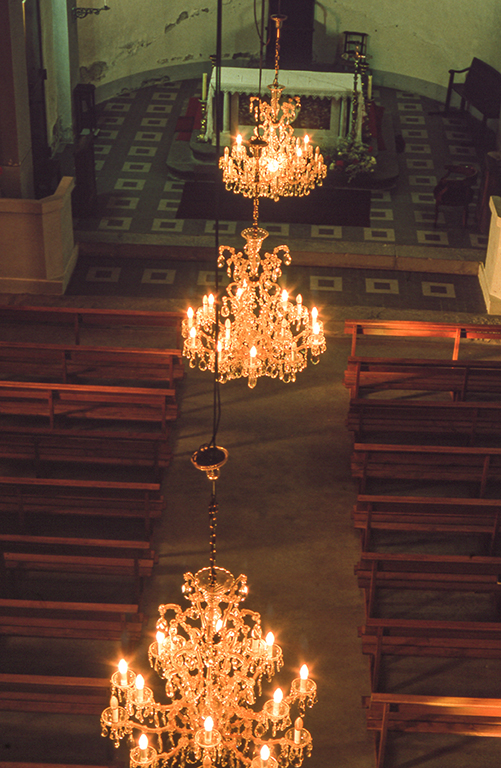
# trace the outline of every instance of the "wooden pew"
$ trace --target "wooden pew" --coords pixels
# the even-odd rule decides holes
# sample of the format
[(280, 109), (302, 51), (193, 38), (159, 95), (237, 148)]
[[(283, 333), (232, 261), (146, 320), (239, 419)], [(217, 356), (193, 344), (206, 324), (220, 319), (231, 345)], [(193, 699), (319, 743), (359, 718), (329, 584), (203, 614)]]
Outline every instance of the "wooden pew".
[(123, 650), (129, 650), (140, 641), (147, 618), (140, 612), (138, 604), (85, 603), (73, 602), (31, 600), (0, 598), (0, 635), (16, 637), (40, 637), (97, 640), (120, 642)]
[(501, 737), (501, 699), (409, 695), (388, 693), (372, 693), (371, 696), (363, 697), (362, 703), (366, 711), (367, 729), (375, 731), (376, 759), (376, 768), (383, 768), (385, 759), (388, 731), (396, 731), (400, 733), (422, 733), (496, 737)]
[(108, 679), (101, 678), (67, 677), (0, 673), (0, 710), (7, 711), (56, 713), (74, 715), (95, 715), (99, 716), (104, 708), (109, 705), (110, 695), (110, 684)]
[(14, 427), (9, 427), (0, 431), (0, 458), (32, 462), (37, 477), (40, 473), (41, 467), (44, 463), (55, 462), (120, 466), (143, 467), (152, 468), (154, 477), (158, 478), (160, 470), (169, 466), (172, 455), (168, 440), (168, 432), (129, 432), (121, 431), (65, 429)]
[(501, 596), (501, 557), (446, 555), (430, 555), (426, 554), (363, 552), (360, 561), (354, 566), (359, 588), (363, 590), (365, 595), (366, 617), (372, 617), (378, 589), (432, 591), (452, 591), (491, 594), (497, 601)]
[(11, 571), (16, 581), (24, 572), (34, 572), (94, 574), (127, 577), (133, 580), (135, 599), (140, 602), (145, 578), (151, 576), (157, 557), (148, 542), (102, 539), (11, 534), (0, 534), (0, 556), (1, 566), (5, 572)]
[(382, 478), (394, 480), (431, 480), (441, 482), (453, 481), (474, 483), (478, 485), (478, 496), (483, 497), (488, 482), (499, 482), (501, 478), (501, 448), (481, 447), (399, 445), (355, 443), (352, 455), (351, 468), (353, 477), (359, 479), (359, 493), (365, 493), (367, 480), (371, 478)]
[(152, 382), (162, 381), (171, 390), (184, 374), (181, 349), (140, 349), (130, 348), (77, 346), (54, 344), (42, 344), (0, 341), (0, 377), (8, 380), (29, 379), (38, 381), (54, 381), (64, 383), (78, 383), (83, 380), (92, 383), (105, 379)]
[(0, 322), (9, 323), (16, 325), (23, 324), (66, 326), (73, 329), (74, 342), (78, 346), (81, 342), (81, 330), (85, 328), (100, 328), (120, 327), (168, 329), (175, 337), (175, 347), (180, 348), (182, 344), (181, 325), (185, 314), (181, 312), (166, 312), (142, 310), (125, 310), (90, 308), (55, 307), (43, 306), (10, 306), (0, 306)]
[(421, 442), (440, 436), (442, 442), (462, 436), (468, 445), (473, 445), (480, 437), (501, 435), (501, 400), (497, 402), (422, 402), (418, 400), (380, 400), (360, 398), (351, 401), (346, 421), (347, 429), (354, 433), (354, 437), (357, 442), (364, 442), (374, 436), (384, 436), (385, 442), (402, 441), (402, 435), (412, 436), (419, 434)]
[(463, 401), (470, 397), (482, 395), (493, 395), (498, 396), (501, 391), (501, 361), (448, 361), (433, 359), (408, 359), (357, 357), (349, 357), (343, 380), (344, 385), (350, 390), (350, 398), (355, 399), (382, 391), (404, 391), (452, 393), (454, 401)]
[(413, 533), (431, 535), (445, 533), (470, 535), (475, 534), (487, 538), (487, 555), (492, 555), (496, 545), (501, 517), (501, 500), (495, 499), (448, 498), (442, 497), (416, 497), (377, 495), (358, 495), (352, 514), (355, 528), (360, 531), (362, 548), (365, 552), (371, 548), (371, 536), (373, 531), (384, 531), (402, 533)]
[(399, 320), (387, 321), (368, 319), (370, 320), (345, 320), (344, 332), (352, 336), (351, 355), (356, 355), (356, 344), (358, 337), (363, 336), (407, 337), (444, 339), (449, 338), (454, 340), (452, 359), (457, 361), (458, 357), (461, 339), (472, 339), (486, 341), (501, 339), (501, 325), (465, 324), (444, 323), (438, 322), (404, 321)]
[(67, 384), (0, 381), (0, 414), (18, 416), (46, 418), (51, 427), (55, 427), (55, 419), (62, 416), (67, 419), (132, 421), (157, 423), (164, 432), (167, 428), (167, 421), (175, 420), (178, 415), (175, 390), (146, 388)]
[(371, 657), (371, 678), (373, 691), (378, 690), (382, 655), (415, 656), (461, 658), (501, 659), (501, 622), (479, 622), (368, 618), (364, 626), (358, 627), (358, 635), (362, 641), (362, 652)]
[(21, 477), (10, 477), (0, 476), (0, 511), (3, 517), (13, 513), (17, 518), (20, 530), (25, 530), (27, 520), (36, 515), (70, 515), (80, 517), (89, 517), (108, 518), (120, 520), (127, 518), (143, 520), (147, 537), (151, 534), (153, 520), (160, 518), (165, 508), (165, 503), (158, 483), (143, 483), (89, 480)]

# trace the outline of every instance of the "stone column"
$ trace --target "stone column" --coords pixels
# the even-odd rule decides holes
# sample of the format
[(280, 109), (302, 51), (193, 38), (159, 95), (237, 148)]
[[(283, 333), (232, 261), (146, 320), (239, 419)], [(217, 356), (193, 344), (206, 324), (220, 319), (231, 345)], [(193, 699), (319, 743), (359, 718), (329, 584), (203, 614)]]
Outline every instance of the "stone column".
[(491, 218), (487, 251), (485, 266), (480, 264), (479, 278), (487, 309), (489, 314), (501, 314), (501, 197), (493, 196), (490, 200)]
[(28, 92), (23, 15), (23, 4), (17, 0), (3, 0), (0, 4), (0, 70), (2, 83), (0, 89), (0, 165), (3, 172), (0, 178), (0, 189), (5, 197), (14, 198), (32, 198), (34, 194), (29, 102)]

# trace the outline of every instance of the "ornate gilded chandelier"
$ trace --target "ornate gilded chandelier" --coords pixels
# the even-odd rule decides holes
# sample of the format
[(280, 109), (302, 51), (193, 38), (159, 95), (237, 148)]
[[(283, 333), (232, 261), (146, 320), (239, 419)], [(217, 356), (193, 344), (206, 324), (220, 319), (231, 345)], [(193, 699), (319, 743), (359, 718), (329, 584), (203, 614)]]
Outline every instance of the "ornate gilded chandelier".
[(160, 605), (156, 636), (148, 651), (150, 665), (164, 682), (164, 703), (160, 703), (142, 676), (132, 671), (123, 658), (112, 675), (110, 705), (101, 714), (102, 735), (111, 737), (118, 748), (121, 738), (128, 737), (133, 746), (130, 752), (130, 768), (183, 768), (187, 764), (241, 768), (274, 768), (299, 767), (312, 750), (311, 734), (302, 726), (306, 707), (312, 707), (316, 700), (316, 683), (310, 679), (305, 664), (285, 697), (280, 688), (263, 696), (263, 681), (270, 683), (274, 675), (283, 665), (282, 651), (271, 632), (264, 637), (259, 613), (239, 607), (248, 594), (246, 575), (235, 578), (229, 571), (215, 566), (217, 506), (214, 486), (228, 452), (215, 444), (216, 424), (211, 445), (202, 446), (192, 457), (192, 463), (207, 474), (213, 487), (209, 512), (210, 536), (210, 566), (184, 576), (182, 591), (189, 604), (184, 610), (177, 604)]
[(220, 310), (213, 294), (204, 295), (202, 306), (195, 311), (190, 307), (181, 327), (184, 340), (183, 355), (189, 359), (189, 366), (216, 372), (220, 382), (242, 377), (247, 378), (249, 387), (254, 388), (259, 376), (267, 376), (294, 383), (297, 374), (307, 366), (308, 356), (315, 365), (319, 360), (319, 356), (326, 348), (323, 325), (314, 306), (310, 312), (303, 304), (301, 295), (297, 296), (295, 302), (291, 301), (286, 290), (282, 290), (277, 282), (282, 273), (280, 264), (290, 265), (290, 252), (287, 245), (279, 245), (270, 253), (260, 254), (261, 243), (268, 235), (267, 231), (258, 227), (256, 219), (254, 225), (241, 232), (246, 241), (243, 252), (228, 246), (219, 246), (218, 267), (225, 267), (231, 280), (222, 299)]
[(328, 171), (318, 147), (314, 151), (307, 134), (301, 139), (295, 136), (292, 124), (300, 107), (300, 98), (296, 96), (280, 103), (281, 96), (284, 89), (278, 82), (280, 42), (280, 32), (285, 16), (272, 16), (276, 26), (275, 75), (270, 90), (270, 104), (256, 96), (250, 98), (250, 110), (256, 121), (254, 133), (247, 146), (239, 133), (230, 151), (227, 146), (219, 161), (224, 183), (227, 189), (251, 198), (266, 197), (277, 201), (281, 197), (307, 195), (317, 184), (321, 185)]

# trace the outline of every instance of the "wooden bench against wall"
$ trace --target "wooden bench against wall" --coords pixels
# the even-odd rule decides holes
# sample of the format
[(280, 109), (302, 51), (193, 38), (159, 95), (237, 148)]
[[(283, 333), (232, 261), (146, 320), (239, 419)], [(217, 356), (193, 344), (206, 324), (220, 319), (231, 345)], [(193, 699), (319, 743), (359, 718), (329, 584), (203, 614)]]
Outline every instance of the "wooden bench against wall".
[[(142, 328), (147, 327), (166, 330), (175, 337), (175, 347), (179, 349), (182, 345), (181, 326), (184, 314), (180, 312), (167, 312), (136, 310), (126, 310), (36, 306), (0, 306), (0, 322), (17, 324), (45, 324), (59, 326), (67, 326), (73, 329), (74, 342), (78, 346), (81, 342), (81, 330), (85, 328), (98, 328), (123, 327)], [(173, 346), (170, 342), (167, 346)]]
[(361, 442), (379, 435), (385, 437), (385, 442), (402, 441), (402, 435), (419, 435), (421, 442), (431, 442), (439, 435), (442, 442), (452, 441), (459, 437), (469, 446), (486, 437), (501, 435), (501, 400), (494, 402), (422, 402), (418, 400), (381, 400), (361, 398), (351, 400), (346, 423), (348, 430), (353, 433), (356, 441)]
[(442, 360), (357, 357), (349, 357), (343, 380), (344, 385), (349, 389), (351, 399), (355, 399), (382, 391), (406, 391), (410, 390), (417, 391), (451, 393), (455, 401), (463, 401), (470, 397), (482, 395), (498, 395), (501, 391), (501, 361), (446, 361)]
[(359, 588), (363, 590), (365, 595), (366, 617), (373, 617), (377, 593), (379, 589), (483, 593), (492, 595), (496, 603), (501, 596), (501, 557), (445, 555), (430, 555), (426, 554), (363, 552), (360, 560), (354, 568)]
[(157, 382), (161, 381), (170, 389), (174, 389), (175, 385), (184, 375), (181, 349), (141, 349), (129, 348), (76, 346), (53, 344), (41, 344), (0, 341), (0, 378), (12, 380), (30, 378), (37, 381), (54, 381), (64, 383), (78, 383), (82, 380), (92, 383), (105, 379), (131, 381)]
[(133, 648), (140, 640), (147, 618), (140, 610), (138, 604), (88, 603), (0, 598), (0, 635), (16, 637), (56, 638), (96, 640), (104, 640), (118, 642), (124, 651)]
[(461, 339), (472, 339), (486, 341), (501, 341), (501, 325), (435, 323), (431, 322), (409, 321), (355, 320), (346, 320), (344, 332), (352, 336), (351, 356), (356, 356), (356, 344), (358, 337), (363, 336), (408, 337), (444, 339), (449, 338), (454, 340), (452, 355), (453, 360), (458, 359)]
[(384, 767), (388, 731), (395, 731), (401, 733), (421, 733), (497, 737), (501, 737), (501, 699), (407, 695), (387, 693), (374, 693), (363, 698), (362, 702), (366, 712), (367, 729), (375, 731), (376, 759), (376, 768)]
[(379, 686), (381, 663), (382, 657), (386, 655), (411, 657), (416, 656), (439, 658), (464, 658), (501, 659), (501, 622), (442, 621), (432, 620), (368, 618), (364, 626), (358, 627), (358, 635), (362, 641), (362, 652), (371, 657), (371, 674), (372, 690), (377, 691)]
[(56, 417), (63, 417), (72, 420), (111, 420), (131, 422), (156, 422), (164, 432), (167, 428), (167, 421), (175, 420), (178, 416), (175, 390), (88, 385), (0, 381), (0, 414), (48, 419), (50, 426), (54, 428)]
[(435, 534), (463, 534), (467, 536), (478, 535), (485, 537), (487, 554), (492, 555), (496, 545), (501, 517), (501, 500), (460, 498), (375, 495), (358, 495), (352, 514), (355, 528), (360, 531), (363, 552), (371, 549), (371, 537), (373, 531), (404, 533), (429, 534), (432, 539)]
[(152, 521), (161, 517), (165, 507), (165, 502), (160, 490), (160, 483), (146, 483), (67, 479), (52, 479), (25, 477), (10, 477), (0, 476), (0, 511), (3, 516), (14, 515), (17, 519), (20, 530), (25, 530), (27, 522), (35, 515), (70, 515), (84, 518), (88, 516), (121, 520), (125, 518), (143, 520), (147, 538), (151, 535)]
[(501, 479), (501, 448), (487, 447), (464, 447), (456, 446), (376, 444), (354, 443), (351, 466), (353, 477), (359, 479), (359, 493), (365, 493), (367, 481), (372, 478), (398, 480), (406, 480), (447, 482), (451, 481), (461, 483), (467, 482), (478, 485), (478, 497), (484, 496), (488, 483), (498, 483)]
[(104, 708), (109, 705), (110, 696), (109, 691), (110, 686), (109, 679), (78, 677), (64, 677), (0, 673), (0, 710), (7, 711), (54, 713), (72, 715), (94, 715), (99, 716)]

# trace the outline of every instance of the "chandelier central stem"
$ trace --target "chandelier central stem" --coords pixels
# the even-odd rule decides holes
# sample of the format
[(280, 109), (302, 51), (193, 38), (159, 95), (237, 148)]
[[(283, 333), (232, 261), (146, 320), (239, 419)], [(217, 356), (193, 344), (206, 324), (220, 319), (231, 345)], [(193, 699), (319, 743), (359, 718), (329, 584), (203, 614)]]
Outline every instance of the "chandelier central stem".
[(215, 492), (215, 479), (213, 482), (213, 490), (210, 504), (209, 505), (209, 519), (210, 541), (210, 552), (209, 556), (210, 572), (210, 585), (214, 586), (216, 579), (215, 569), (216, 565), (216, 537), (217, 517), (218, 507)]

